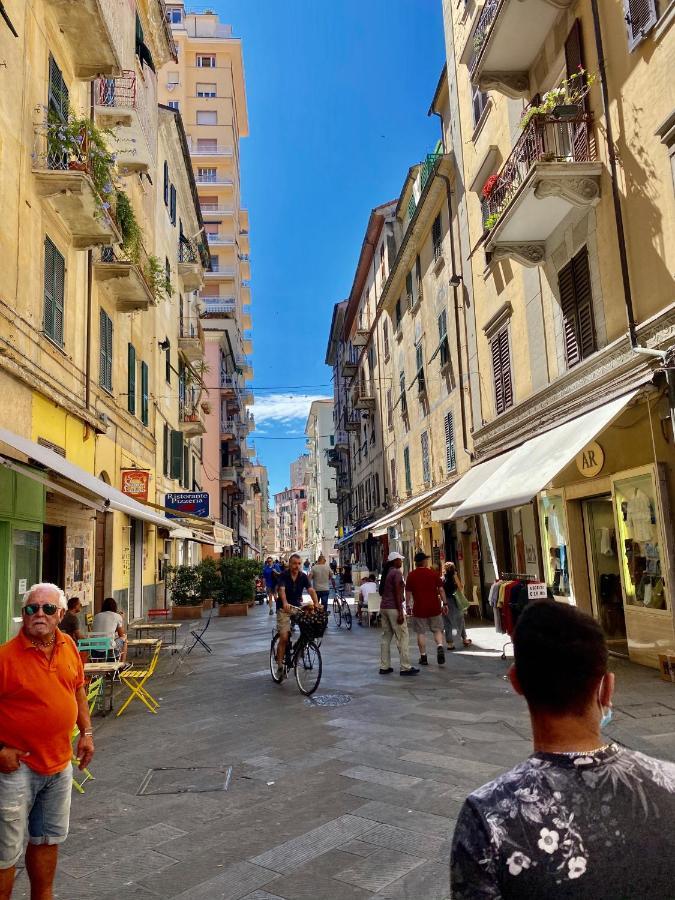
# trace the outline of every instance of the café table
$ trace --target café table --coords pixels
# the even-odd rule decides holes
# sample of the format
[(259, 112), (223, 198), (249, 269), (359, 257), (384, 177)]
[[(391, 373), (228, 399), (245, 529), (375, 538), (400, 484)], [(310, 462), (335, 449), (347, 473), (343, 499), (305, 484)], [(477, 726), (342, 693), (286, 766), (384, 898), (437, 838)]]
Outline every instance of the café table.
[(149, 636), (162, 632), (170, 631), (171, 640), (168, 642), (172, 653), (177, 652), (177, 631), (182, 627), (182, 623), (166, 622), (160, 623), (137, 623), (132, 626), (136, 633), (138, 640), (145, 634)]
[(103, 676), (108, 690), (108, 706), (107, 711), (104, 707), (101, 711), (104, 716), (106, 712), (113, 712), (113, 683), (115, 675), (127, 667), (128, 663), (117, 661), (102, 661), (98, 662), (88, 662), (84, 664), (84, 670), (85, 676), (92, 677)]

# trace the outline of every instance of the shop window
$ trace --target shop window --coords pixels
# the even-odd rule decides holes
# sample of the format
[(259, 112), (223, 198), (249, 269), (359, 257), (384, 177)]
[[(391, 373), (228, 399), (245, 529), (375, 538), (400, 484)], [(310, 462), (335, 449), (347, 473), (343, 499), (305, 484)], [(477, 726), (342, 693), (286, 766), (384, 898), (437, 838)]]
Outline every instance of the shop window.
[(45, 240), (44, 251), (45, 256), (44, 267), (44, 302), (43, 325), (45, 334), (58, 345), (64, 347), (64, 297), (65, 275), (65, 259), (47, 236)]
[(99, 382), (102, 388), (109, 392), (112, 392), (113, 350), (113, 325), (112, 320), (103, 309), (101, 309), (99, 319), (99, 333), (100, 361)]
[(496, 415), (500, 414), (513, 405), (513, 393), (508, 329), (504, 329), (491, 340), (491, 347), (493, 370), (493, 380), (494, 386)]
[(563, 497), (558, 494), (546, 494), (541, 496), (540, 513), (540, 523), (542, 542), (544, 553), (543, 563), (546, 583), (555, 598), (569, 600), (571, 593), (569, 573), (569, 555), (568, 540)]
[(615, 513), (618, 526), (617, 544), (621, 562), (626, 605), (655, 609), (667, 609), (662, 562), (663, 546), (657, 521), (657, 505), (656, 492), (653, 477), (649, 474), (614, 480)]

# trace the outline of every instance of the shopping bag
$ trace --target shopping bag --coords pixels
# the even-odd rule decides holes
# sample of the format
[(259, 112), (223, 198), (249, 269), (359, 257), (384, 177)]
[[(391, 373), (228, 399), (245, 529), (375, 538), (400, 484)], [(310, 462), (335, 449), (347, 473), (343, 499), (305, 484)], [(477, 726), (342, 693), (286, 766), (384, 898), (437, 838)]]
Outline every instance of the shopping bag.
[(457, 590), (454, 595), (455, 600), (457, 604), (458, 609), (463, 613), (468, 609), (470, 604), (462, 591)]

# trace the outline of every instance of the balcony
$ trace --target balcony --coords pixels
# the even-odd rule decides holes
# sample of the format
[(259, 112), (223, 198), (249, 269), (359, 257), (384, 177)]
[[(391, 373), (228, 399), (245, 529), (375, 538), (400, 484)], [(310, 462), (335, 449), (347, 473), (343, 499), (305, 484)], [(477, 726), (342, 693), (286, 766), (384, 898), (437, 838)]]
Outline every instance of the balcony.
[(443, 153), (438, 153), (434, 152), (427, 154), (426, 159), (419, 164), (419, 170), (416, 177), (413, 192), (408, 203), (407, 216), (408, 224), (414, 215), (417, 207), (417, 198), (421, 197), (423, 191), (429, 179), (435, 172), (443, 157)]
[(98, 78), (95, 87), (95, 118), (102, 127), (114, 130), (114, 150), (118, 167), (123, 173), (146, 173), (154, 168), (156, 160), (157, 102), (155, 87), (151, 78), (145, 78), (132, 70), (125, 70), (121, 77), (113, 78)]
[(348, 436), (345, 431), (338, 430), (335, 434), (335, 441), (334, 448), (340, 450), (349, 450), (349, 443)]
[(206, 425), (204, 420), (202, 410), (191, 407), (185, 407), (180, 410), (179, 423), (180, 429), (187, 438), (202, 436), (206, 431)]
[(217, 145), (213, 147), (197, 147), (191, 146), (189, 149), (190, 156), (198, 159), (214, 157), (220, 157), (231, 158), (234, 154), (234, 149), (230, 146)]
[(338, 468), (341, 464), (341, 455), (339, 451), (335, 448), (330, 448), (327, 453), (327, 464), (329, 467)]
[(375, 398), (372, 390), (370, 387), (366, 386), (362, 387), (354, 399), (353, 406), (355, 410), (370, 410), (375, 408)]
[(229, 236), (218, 233), (207, 233), (207, 235), (209, 246), (234, 246), (235, 242), (234, 237)]
[(212, 217), (228, 217), (234, 215), (234, 207), (208, 203), (210, 204), (201, 203), (200, 206), (203, 218), (206, 220)]
[(120, 247), (107, 246), (99, 248), (94, 257), (93, 265), (95, 280), (104, 284), (107, 291), (116, 301), (117, 309), (122, 312), (145, 311), (156, 301), (149, 275), (150, 264), (144, 250), (140, 247), (136, 259)]
[(357, 329), (351, 340), (354, 347), (365, 347), (368, 343), (370, 336), (370, 331), (367, 329)]
[(254, 397), (253, 392), (249, 389), (245, 389), (242, 393), (242, 401), (245, 406), (250, 406), (254, 405)]
[(546, 260), (546, 241), (572, 210), (595, 205), (599, 200), (601, 163), (596, 161), (596, 150), (591, 118), (585, 113), (563, 122), (550, 115), (533, 117), (526, 126), (508, 159), (498, 174), (491, 190), (484, 202), (484, 223), (489, 235), (484, 246), (492, 255), (492, 259), (511, 258), (526, 266), (538, 266)]
[(471, 54), (468, 64), (472, 80), (483, 91), (496, 90), (512, 98), (528, 97), (530, 93), (529, 72), (561, 12), (572, 4), (573, 0), (486, 0), (471, 39)]
[(238, 421), (233, 418), (221, 418), (220, 429), (220, 437), (221, 441), (227, 441), (235, 439), (238, 433)]
[(203, 359), (204, 353), (204, 335), (199, 318), (189, 318), (181, 322), (178, 338), (178, 348), (187, 361), (194, 362)]
[(352, 378), (357, 374), (358, 370), (358, 362), (350, 360), (345, 360), (342, 365), (342, 373), (343, 377), (348, 378)]
[(179, 241), (178, 266), (178, 271), (183, 281), (184, 289), (188, 291), (200, 289), (203, 283), (203, 268), (201, 259), (197, 250), (191, 242), (184, 238)]
[(201, 175), (197, 174), (194, 179), (198, 185), (209, 185), (233, 187), (234, 185), (234, 179), (216, 175)]
[(240, 316), (240, 320), (242, 328), (247, 329), (247, 330), (252, 328), (252, 318), (250, 312), (242, 312)]
[(227, 266), (215, 264), (211, 266), (210, 270), (204, 272), (204, 276), (208, 279), (218, 280), (229, 279), (233, 279), (235, 276), (235, 270), (233, 266)]
[(221, 467), (220, 474), (220, 481), (233, 485), (237, 484), (240, 468), (236, 466), (229, 466), (225, 467)]
[(345, 427), (347, 431), (360, 431), (361, 427), (361, 415), (359, 411), (354, 411), (347, 414), (346, 417)]
[(78, 0), (77, 4), (69, 0), (47, 0), (47, 4), (53, 11), (60, 33), (70, 52), (73, 71), (77, 79), (91, 80), (101, 74), (121, 75), (125, 46), (133, 44), (133, 16), (130, 12), (127, 0)]
[(226, 298), (201, 296), (201, 301), (205, 309), (205, 316), (222, 317), (232, 317), (236, 316), (236, 300), (233, 298)]
[[(96, 187), (94, 164), (85, 126), (78, 138), (74, 138), (72, 125), (50, 124), (40, 127), (36, 133), (36, 147), (32, 156), (32, 168), (38, 194), (60, 217), (69, 234), (74, 248), (84, 250), (103, 245), (119, 244), (122, 238), (114, 217), (110, 197), (104, 197)], [(67, 135), (62, 137), (61, 128), (67, 129)]]

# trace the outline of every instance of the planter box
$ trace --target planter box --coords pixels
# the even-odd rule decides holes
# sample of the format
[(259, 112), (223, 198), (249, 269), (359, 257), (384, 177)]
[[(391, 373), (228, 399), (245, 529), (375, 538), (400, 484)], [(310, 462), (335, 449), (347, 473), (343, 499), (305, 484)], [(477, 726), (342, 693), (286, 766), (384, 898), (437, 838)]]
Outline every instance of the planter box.
[(229, 617), (236, 616), (247, 616), (248, 612), (248, 603), (243, 603), (221, 604), (219, 607), (219, 616)]
[(200, 619), (202, 615), (202, 604), (191, 606), (172, 606), (172, 620), (191, 620)]

